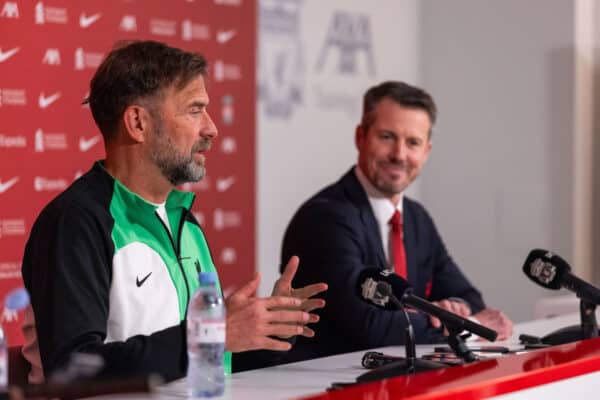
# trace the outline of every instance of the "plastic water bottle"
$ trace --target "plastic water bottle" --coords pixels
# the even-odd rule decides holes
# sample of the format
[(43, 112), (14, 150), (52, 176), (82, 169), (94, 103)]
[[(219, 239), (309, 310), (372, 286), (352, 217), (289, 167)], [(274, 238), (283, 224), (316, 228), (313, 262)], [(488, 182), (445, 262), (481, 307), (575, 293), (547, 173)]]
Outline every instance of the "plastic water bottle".
[(8, 348), (7, 343), (3, 329), (0, 323), (0, 391), (5, 391), (8, 385)]
[(200, 272), (199, 277), (200, 286), (191, 299), (188, 307), (187, 326), (188, 369), (187, 378), (188, 386), (191, 397), (209, 397), (223, 395), (225, 382), (223, 361), (225, 346), (225, 308), (222, 297), (216, 287), (216, 274), (212, 272)]

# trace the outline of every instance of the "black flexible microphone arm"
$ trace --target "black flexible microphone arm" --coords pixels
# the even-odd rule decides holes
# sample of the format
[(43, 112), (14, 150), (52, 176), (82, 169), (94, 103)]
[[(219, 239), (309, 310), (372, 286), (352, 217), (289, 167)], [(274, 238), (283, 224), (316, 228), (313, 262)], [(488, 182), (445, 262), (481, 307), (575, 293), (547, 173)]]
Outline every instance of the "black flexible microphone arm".
[[(407, 319), (406, 306), (410, 306), (419, 310), (435, 316), (441, 319), (449, 334), (448, 339), (448, 343), (455, 355), (467, 363), (479, 360), (467, 346), (461, 333), (465, 330), (471, 332), (470, 325), (465, 324), (464, 320), (451, 313), (446, 314), (439, 311), (439, 310), (446, 311), (412, 295), (408, 290), (400, 299), (396, 298), (392, 292), (390, 285), (386, 283), (377, 283), (377, 291), (383, 295), (388, 296), (390, 300), (398, 309), (402, 309)], [(482, 337), (490, 339), (487, 340), (496, 340), (497, 332), (477, 324), (476, 330), (477, 334), (483, 333)], [(408, 324), (408, 329), (410, 328), (411, 332), (406, 334), (413, 335), (411, 340), (413, 355), (413, 365), (416, 358), (416, 352), (414, 342), (414, 336), (412, 330), (412, 325)], [(406, 345), (406, 353), (407, 362), (409, 359), (409, 348), (410, 346)], [(437, 310), (432, 310), (434, 306)]]

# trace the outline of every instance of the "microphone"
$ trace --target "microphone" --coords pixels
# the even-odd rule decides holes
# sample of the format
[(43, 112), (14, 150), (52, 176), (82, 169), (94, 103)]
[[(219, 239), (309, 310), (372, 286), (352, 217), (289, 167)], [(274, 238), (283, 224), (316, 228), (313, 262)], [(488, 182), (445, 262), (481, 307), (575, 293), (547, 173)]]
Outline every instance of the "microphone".
[(524, 273), (534, 282), (543, 287), (553, 290), (557, 290), (564, 288), (576, 294), (580, 299), (596, 305), (600, 305), (600, 289), (599, 289), (577, 277), (571, 273), (571, 268), (567, 262), (559, 256), (547, 250), (539, 249), (534, 249), (529, 254), (523, 266)]
[(395, 309), (395, 306), (408, 306), (440, 319), (447, 328), (451, 327), (455, 330), (466, 330), (490, 341), (494, 341), (497, 337), (498, 333), (493, 330), (448, 311), (437, 306), (426, 300), (412, 294), (412, 288), (408, 282), (396, 274), (388, 270), (383, 270), (376, 268), (367, 268), (360, 272), (358, 283), (357, 290), (360, 297), (369, 302), (379, 307), (386, 309)]

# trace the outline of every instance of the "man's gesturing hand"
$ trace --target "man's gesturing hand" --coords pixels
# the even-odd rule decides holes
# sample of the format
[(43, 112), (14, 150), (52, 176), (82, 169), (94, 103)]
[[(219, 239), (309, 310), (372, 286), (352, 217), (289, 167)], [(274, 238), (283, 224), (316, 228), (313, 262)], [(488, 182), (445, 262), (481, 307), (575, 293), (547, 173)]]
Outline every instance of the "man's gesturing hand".
[(314, 332), (305, 326), (308, 323), (318, 321), (318, 315), (308, 314), (312, 310), (323, 307), (325, 303), (322, 299), (310, 299), (310, 297), (325, 290), (328, 286), (322, 283), (307, 286), (299, 289), (292, 289), (291, 283), (298, 266), (298, 257), (292, 257), (282, 276), (275, 284), (272, 297), (264, 298), (254, 297), (260, 280), (258, 274), (248, 283), (233, 293), (226, 299), (227, 315), (226, 349), (233, 352), (262, 349), (285, 351), (291, 349), (291, 344), (285, 341), (278, 340), (272, 337), (288, 338), (296, 335), (313, 336)]
[[(308, 312), (324, 307), (326, 302), (322, 299), (316, 299), (310, 298), (315, 295), (327, 290), (327, 284), (323, 283), (317, 283), (296, 289), (292, 288), (291, 284), (299, 265), (299, 258), (293, 255), (288, 262), (281, 277), (276, 281), (272, 292), (272, 296), (280, 296), (293, 297), (302, 301), (299, 306), (291, 308), (291, 310), (300, 310)], [(314, 337), (314, 331), (303, 324), (301, 335), (308, 337)], [(309, 318), (308, 323), (313, 323), (318, 322), (319, 316), (315, 314), (309, 314)], [(290, 336), (279, 336), (284, 338)]]

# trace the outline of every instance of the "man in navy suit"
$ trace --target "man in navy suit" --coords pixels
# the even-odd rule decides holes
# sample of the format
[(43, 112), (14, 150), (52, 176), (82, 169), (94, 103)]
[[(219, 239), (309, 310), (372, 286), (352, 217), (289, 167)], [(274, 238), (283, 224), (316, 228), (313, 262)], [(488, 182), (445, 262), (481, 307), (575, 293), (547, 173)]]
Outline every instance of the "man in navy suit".
[[(321, 320), (315, 327), (315, 338), (299, 337), (295, 347), (286, 355), (286, 362), (403, 343), (405, 322), (398, 311), (381, 310), (362, 301), (357, 295), (356, 287), (360, 271), (367, 267), (401, 269), (417, 295), (426, 298), (443, 308), (466, 317), (472, 317), (480, 323), (498, 331), (500, 339), (510, 337), (513, 323), (500, 311), (486, 307), (480, 293), (467, 279), (450, 257), (431, 218), (422, 205), (404, 195), (405, 190), (418, 176), (431, 151), (431, 130), (436, 118), (436, 106), (430, 95), (421, 89), (401, 82), (385, 82), (368, 90), (364, 98), (362, 121), (355, 130), (355, 143), (358, 150), (358, 164), (350, 169), (339, 181), (325, 188), (301, 206), (288, 227), (283, 241), (282, 260), (287, 260), (292, 255), (298, 255), (302, 261), (293, 283), (302, 286), (317, 282), (326, 282), (330, 289), (323, 295), (328, 306), (319, 312)], [(418, 343), (437, 342), (442, 336), (440, 321), (418, 313), (409, 313)], [(395, 213), (400, 227), (394, 238), (390, 221)]]

